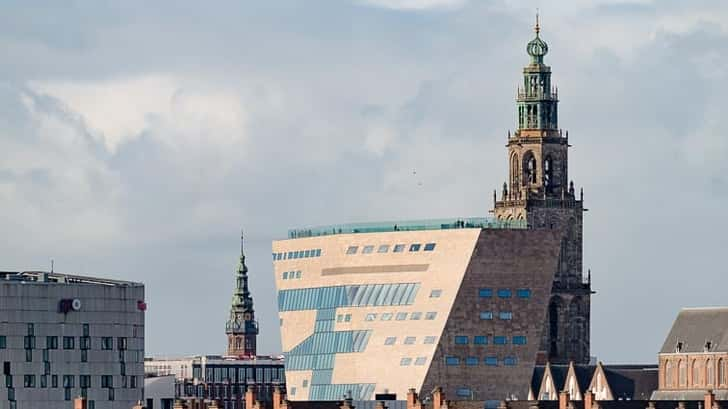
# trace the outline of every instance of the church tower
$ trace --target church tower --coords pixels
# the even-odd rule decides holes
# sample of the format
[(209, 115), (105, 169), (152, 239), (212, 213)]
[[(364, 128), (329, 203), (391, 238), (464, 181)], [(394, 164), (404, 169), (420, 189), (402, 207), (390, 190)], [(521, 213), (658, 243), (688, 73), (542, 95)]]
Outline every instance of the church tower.
[(583, 191), (577, 199), (573, 182), (568, 180), (568, 159), (569, 135), (558, 127), (558, 101), (557, 88), (551, 84), (551, 68), (543, 63), (549, 47), (540, 37), (540, 27), (537, 15), (535, 30), (536, 37), (527, 44), (526, 50), (530, 57), (530, 63), (523, 68), (523, 84), (518, 87), (517, 98), (518, 121), (516, 132), (508, 134), (508, 151), (509, 179), (503, 185), (499, 201), (494, 191), (494, 215), (500, 220), (522, 220), (532, 229), (558, 229), (563, 232), (558, 269), (556, 273), (548, 309), (548, 315), (541, 342), (541, 352), (551, 363), (589, 363), (590, 299), (591, 294), (590, 277), (584, 280), (582, 267)]
[(248, 271), (245, 261), (243, 237), (241, 233), (241, 252), (236, 275), (236, 284), (232, 299), (232, 303), (229, 318), (226, 324), (226, 331), (228, 342), (227, 355), (240, 357), (245, 356), (257, 356), (256, 344), (258, 332), (258, 325), (254, 314), (253, 301), (248, 286)]

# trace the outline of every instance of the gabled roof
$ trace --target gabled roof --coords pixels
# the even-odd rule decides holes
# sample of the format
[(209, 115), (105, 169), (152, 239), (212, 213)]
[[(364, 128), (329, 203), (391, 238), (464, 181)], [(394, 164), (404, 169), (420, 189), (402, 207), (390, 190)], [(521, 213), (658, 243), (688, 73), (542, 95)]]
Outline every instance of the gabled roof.
[(709, 352), (728, 352), (728, 307), (708, 307), (704, 308), (685, 308), (680, 311), (659, 353), (675, 353), (678, 341), (682, 343), (681, 353), (703, 352), (707, 340), (711, 343)]
[(604, 366), (604, 373), (610, 389), (615, 400), (623, 399), (636, 400), (646, 400), (650, 398), (654, 390), (658, 389), (658, 367), (655, 365), (628, 365), (620, 366), (616, 365), (614, 366)]
[(530, 390), (533, 394), (536, 399), (539, 392), (544, 376), (545, 370), (545, 366), (536, 366), (533, 372), (530, 385)]

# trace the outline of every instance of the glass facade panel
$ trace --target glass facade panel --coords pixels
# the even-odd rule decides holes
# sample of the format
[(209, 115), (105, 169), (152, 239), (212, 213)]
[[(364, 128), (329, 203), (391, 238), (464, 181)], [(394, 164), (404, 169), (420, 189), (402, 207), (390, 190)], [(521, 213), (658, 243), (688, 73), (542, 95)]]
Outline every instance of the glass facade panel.
[(437, 314), (436, 312), (427, 312), (425, 318), (427, 320), (434, 320), (436, 318)]
[(479, 291), (479, 297), (485, 298), (489, 298), (492, 297), (493, 293), (493, 290), (490, 288), (480, 288)]
[(377, 252), (380, 253), (387, 253), (389, 250), (389, 245), (383, 244), (385, 245), (380, 245)]
[(400, 361), (400, 366), (407, 366), (411, 365), (412, 361), (412, 358), (402, 358)]
[(417, 243), (413, 244), (411, 244), (409, 250), (411, 252), (416, 252), (420, 250), (421, 246), (421, 244)]
[(395, 319), (399, 321), (406, 320), (408, 314), (405, 312), (398, 312), (396, 315)]
[(416, 337), (412, 336), (407, 336), (404, 341), (404, 344), (408, 345), (412, 345), (416, 343)]
[(468, 336), (455, 336), (455, 344), (462, 345), (468, 344), (469, 340), (468, 341)]
[(424, 339), (424, 344), (434, 344), (436, 341), (436, 337), (434, 336), (426, 336)]
[(510, 298), (512, 295), (512, 293), (510, 289), (499, 289), (497, 293), (499, 298)]
[(513, 344), (518, 345), (523, 345), (527, 344), (527, 337), (525, 336), (513, 336), (512, 341)]
[(396, 342), (396, 337), (387, 337), (385, 340), (384, 345), (394, 345)]
[(517, 358), (512, 356), (509, 356), (504, 358), (503, 363), (506, 366), (513, 366), (517, 365)]
[(424, 251), (433, 251), (435, 249), (436, 243), (426, 243), (424, 247)]
[(440, 289), (433, 289), (430, 294), (430, 298), (438, 298), (441, 296), (442, 292), (442, 290)]
[(375, 384), (332, 384), (327, 385), (312, 385), (310, 388), (309, 400), (341, 400), (341, 397), (350, 392), (353, 400), (370, 400), (374, 391)]
[(427, 358), (423, 356), (421, 357), (417, 357), (414, 364), (417, 366), (422, 366), (426, 364)]
[[(315, 310), (313, 309), (348, 307), (398, 305), (409, 305), (413, 303), (420, 286), (420, 283), (407, 283), (403, 284), (382, 284), (354, 285), (283, 290), (278, 292), (279, 311)], [(390, 300), (389, 294), (392, 290), (394, 294)], [(383, 297), (378, 295), (384, 291)]]
[(488, 311), (483, 311), (485, 312), (480, 312), (480, 316), (479, 314), (481, 320), (492, 320), (493, 318), (493, 313)]
[(373, 253), (374, 247), (373, 245), (367, 245), (363, 247), (362, 252), (364, 254), (368, 254)]
[(446, 364), (446, 365), (455, 366), (455, 365), (459, 365), (460, 361), (461, 360), (457, 357), (453, 356), (449, 356), (445, 358)]
[(405, 245), (403, 244), (396, 244), (394, 247), (393, 252), (397, 253), (398, 252), (403, 252), (405, 248)]
[(380, 320), (383, 321), (390, 321), (392, 318), (393, 314), (391, 313), (383, 313), (381, 316)]
[(489, 366), (497, 366), (498, 364), (498, 362), (497, 357), (493, 356), (489, 356), (484, 359), (485, 364)]
[(356, 254), (358, 250), (358, 246), (349, 246), (346, 252), (347, 256), (348, 255)]
[(508, 343), (507, 341), (507, 337), (505, 336), (494, 336), (493, 339), (493, 343), (496, 345), (504, 345)]
[(488, 340), (487, 336), (474, 336), (473, 341), (474, 344), (479, 345), (487, 345), (488, 341)]
[(422, 316), (422, 312), (412, 312), (410, 316), (410, 320), (420, 320)]
[(530, 289), (522, 288), (517, 290), (517, 296), (520, 298), (530, 298), (531, 294), (531, 290)]
[(502, 320), (511, 320), (512, 318), (512, 312), (505, 312), (503, 311), (499, 313), (499, 318)]

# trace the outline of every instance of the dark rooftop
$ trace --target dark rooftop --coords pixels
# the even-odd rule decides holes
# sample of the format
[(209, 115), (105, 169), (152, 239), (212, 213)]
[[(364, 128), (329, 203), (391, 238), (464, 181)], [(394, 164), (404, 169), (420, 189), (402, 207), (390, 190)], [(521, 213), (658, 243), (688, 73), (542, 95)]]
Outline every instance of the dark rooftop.
[(22, 272), (0, 271), (0, 282), (5, 281), (25, 283), (38, 283), (61, 284), (90, 284), (112, 286), (127, 286), (134, 287), (144, 285), (141, 283), (101, 278), (41, 271), (26, 271)]
[(728, 352), (728, 307), (707, 307), (705, 308), (685, 308), (680, 311), (660, 351), (662, 354), (679, 352), (683, 353)]

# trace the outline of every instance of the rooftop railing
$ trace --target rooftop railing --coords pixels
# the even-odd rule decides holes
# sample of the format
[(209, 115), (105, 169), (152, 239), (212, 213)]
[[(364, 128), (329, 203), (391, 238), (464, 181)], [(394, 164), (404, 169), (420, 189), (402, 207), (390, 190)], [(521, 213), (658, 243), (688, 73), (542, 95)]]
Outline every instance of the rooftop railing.
[(410, 231), (443, 230), (469, 228), (515, 229), (523, 229), (527, 228), (526, 220), (501, 220), (485, 217), (467, 217), (462, 218), (397, 221), (341, 224), (288, 230), (288, 238), (290, 239), (325, 236), (340, 234), (370, 233), (385, 232)]

